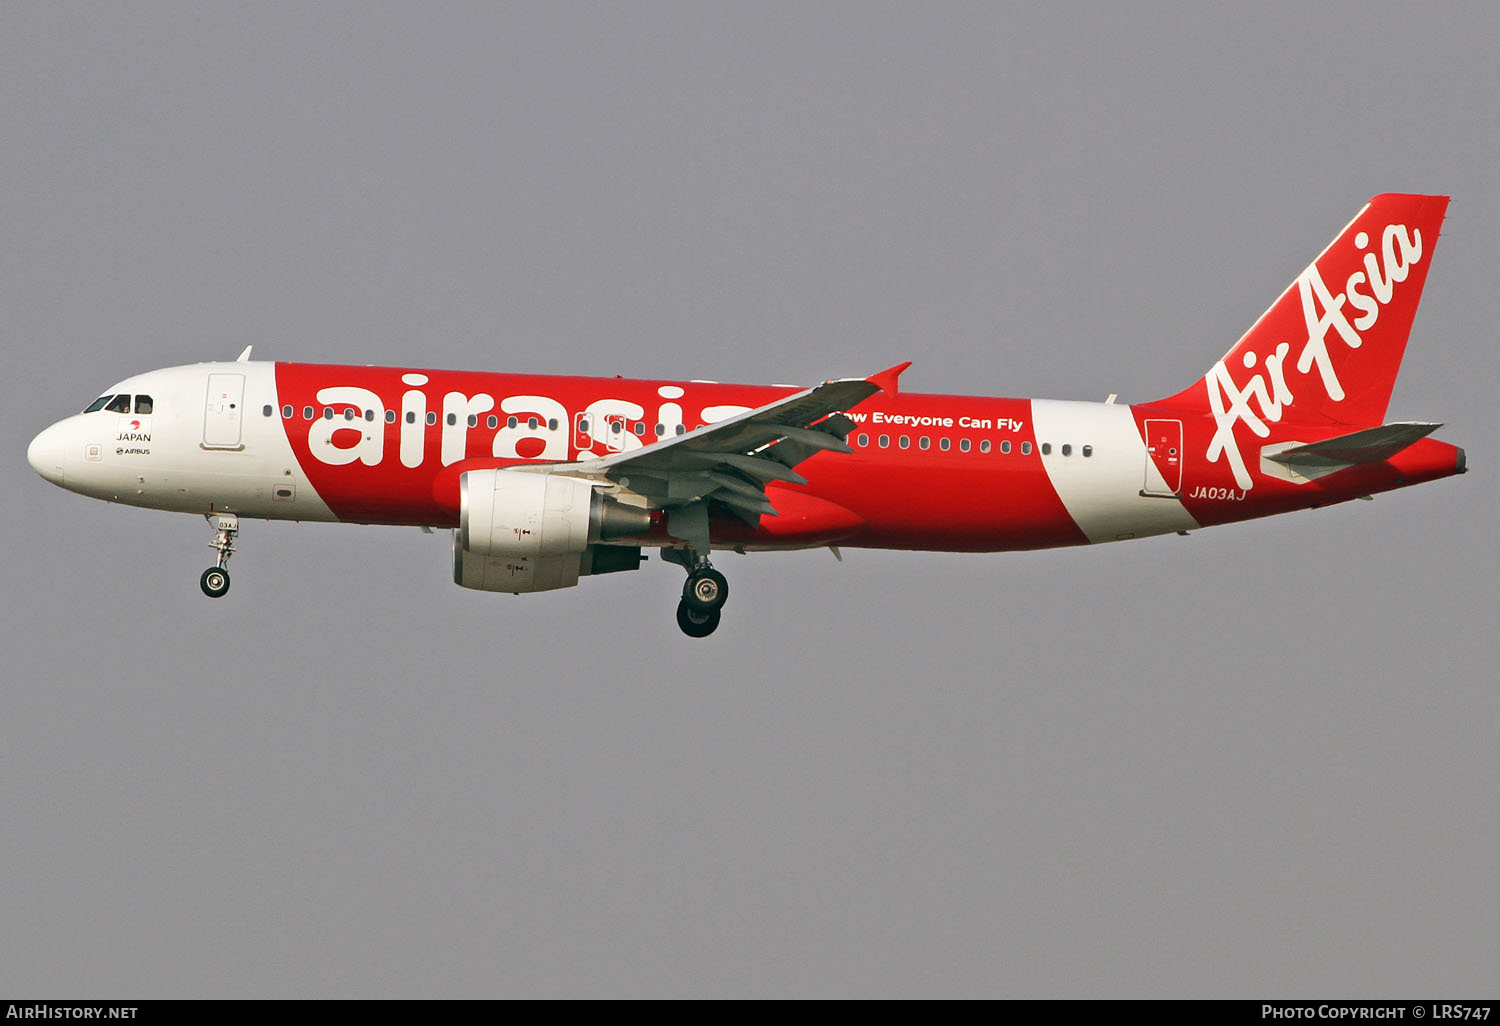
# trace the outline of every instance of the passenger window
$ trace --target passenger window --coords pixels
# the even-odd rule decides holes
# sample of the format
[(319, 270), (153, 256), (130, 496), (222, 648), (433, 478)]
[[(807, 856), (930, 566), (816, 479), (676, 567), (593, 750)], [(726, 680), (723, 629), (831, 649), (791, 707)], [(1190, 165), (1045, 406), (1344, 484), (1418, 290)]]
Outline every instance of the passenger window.
[(1030, 455), (1032, 451), (1032, 445), (1028, 440), (1021, 443), (1021, 453), (1024, 455)]
[(131, 396), (127, 394), (121, 394), (115, 396), (108, 404), (105, 408), (107, 412), (125, 413), (129, 413), (131, 409)]
[(547, 425), (549, 431), (554, 431), (558, 430), (559, 424), (558, 420), (555, 418), (550, 418)]
[(903, 435), (899, 437), (899, 447), (902, 449), (907, 449), (910, 445), (910, 440), (909, 436)]
[(856, 444), (863, 448), (869, 445), (869, 437), (867, 433), (862, 433), (857, 436)]
[(467, 416), (467, 426), (471, 428), (477, 427), (478, 421), (477, 415), (471, 414)]
[(387, 424), (392, 424), (396, 423), (397, 417), (396, 411), (388, 408), (385, 412), (384, 419)]
[(959, 446), (961, 451), (966, 453), (970, 451), (971, 447), (971, 441), (966, 438), (960, 440)]
[(355, 417), (355, 410), (352, 408), (347, 408), (344, 412), (344, 419), (347, 421), (352, 421)]
[(1050, 455), (1051, 451), (1051, 442), (1043, 442), (1041, 445), (1041, 451), (1042, 455)]
[(273, 407), (269, 404), (263, 405), (263, 417), (270, 418), (273, 414)]
[(429, 411), (426, 415), (426, 424), (429, 426), (436, 425), (437, 421), (437, 416), (435, 411)]
[(885, 448), (889, 446), (890, 439), (888, 435), (882, 434), (877, 438), (877, 443), (880, 448)]
[(1010, 454), (1012, 447), (1012, 443), (1008, 440), (1002, 440), (999, 447), (1002, 454)]
[(283, 406), (282, 411), (282, 416), (284, 420), (288, 420), (293, 419), (294, 413), (294, 408), (289, 404)]
[(1081, 452), (1082, 456), (1086, 458), (1091, 457), (1093, 453), (1093, 447), (1090, 445), (1083, 445)]
[(939, 446), (942, 451), (946, 452), (950, 450), (951, 446), (950, 438), (945, 437), (940, 439)]
[(89, 413), (98, 411), (104, 408), (105, 406), (113, 397), (112, 395), (106, 395), (98, 398), (82, 412)]
[(416, 421), (416, 416), (415, 411), (407, 410), (404, 419), (407, 424), (414, 424)]
[(498, 426), (498, 417), (492, 414), (487, 417), (486, 424), (489, 429), (496, 429)]
[(685, 434), (686, 430), (685, 425), (681, 424), (677, 424), (675, 428), (675, 434), (680, 435)]
[(1066, 457), (1071, 455), (1072, 449), (1071, 444), (1063, 444), (1061, 448), (1061, 454)]
[(926, 436), (922, 436), (919, 440), (919, 448), (922, 450), (928, 450), (930, 447), (930, 439)]
[(446, 416), (446, 421), (447, 425), (452, 426), (456, 425), (456, 414), (450, 412)]
[(331, 407), (325, 407), (323, 410), (323, 419), (328, 420), (332, 420), (334, 416), (334, 412)]
[(533, 416), (528, 419), (528, 428), (531, 430), (536, 430), (539, 426), (539, 419)]
[(989, 453), (991, 448), (991, 442), (987, 439), (980, 442), (980, 449), (981, 453)]
[(309, 421), (314, 419), (315, 413), (313, 406), (305, 406), (303, 409), (303, 419)]
[(144, 415), (153, 413), (153, 401), (151, 396), (147, 395), (137, 395), (135, 399), (135, 413)]
[(665, 435), (665, 424), (658, 422), (655, 426), (654, 430), (657, 437), (661, 437)]

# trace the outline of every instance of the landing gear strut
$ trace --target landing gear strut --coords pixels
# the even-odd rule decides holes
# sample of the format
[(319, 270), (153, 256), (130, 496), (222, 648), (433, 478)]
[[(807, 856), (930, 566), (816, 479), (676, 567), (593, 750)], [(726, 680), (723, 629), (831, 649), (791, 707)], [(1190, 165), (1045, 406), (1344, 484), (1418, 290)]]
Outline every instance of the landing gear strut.
[(692, 550), (679, 550), (663, 549), (663, 558), (683, 566), (688, 573), (677, 611), (678, 626), (690, 637), (699, 638), (708, 636), (718, 627), (721, 616), (720, 611), (728, 597), (728, 579), (712, 567), (708, 559)]
[(211, 546), (218, 554), (216, 565), (204, 571), (200, 578), (200, 586), (204, 594), (212, 598), (222, 597), (229, 590), (230, 579), (226, 566), (231, 555), (235, 550), (234, 542), (238, 532), (238, 516), (231, 514), (205, 515), (205, 518), (215, 527), (215, 538)]

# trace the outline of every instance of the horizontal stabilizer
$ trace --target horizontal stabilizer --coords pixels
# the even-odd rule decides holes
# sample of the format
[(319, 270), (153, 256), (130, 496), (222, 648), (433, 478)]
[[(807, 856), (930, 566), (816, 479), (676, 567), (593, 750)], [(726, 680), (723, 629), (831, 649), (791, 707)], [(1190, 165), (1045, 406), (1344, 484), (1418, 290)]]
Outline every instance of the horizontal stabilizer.
[(1277, 462), (1288, 463), (1297, 458), (1312, 456), (1347, 464), (1382, 462), (1443, 426), (1439, 423), (1411, 422), (1397, 422), (1312, 443), (1304, 444), (1269, 457)]
[(1415, 422), (1396, 422), (1310, 443), (1293, 443), (1287, 446), (1269, 446), (1262, 450), (1263, 469), (1269, 470), (1267, 463), (1279, 464), (1300, 478), (1315, 479), (1351, 466), (1385, 461), (1441, 427), (1439, 423)]

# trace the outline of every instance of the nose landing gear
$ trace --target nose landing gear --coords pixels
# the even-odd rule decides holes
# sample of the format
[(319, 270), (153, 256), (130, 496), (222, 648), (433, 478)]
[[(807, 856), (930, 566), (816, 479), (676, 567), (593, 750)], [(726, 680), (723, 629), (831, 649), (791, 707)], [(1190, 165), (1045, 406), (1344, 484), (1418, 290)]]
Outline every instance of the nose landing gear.
[(205, 515), (205, 517), (215, 528), (215, 538), (211, 546), (218, 554), (216, 565), (204, 571), (200, 578), (200, 586), (205, 595), (212, 598), (222, 597), (229, 590), (230, 579), (226, 566), (231, 555), (235, 550), (234, 542), (238, 532), (238, 516), (231, 514)]

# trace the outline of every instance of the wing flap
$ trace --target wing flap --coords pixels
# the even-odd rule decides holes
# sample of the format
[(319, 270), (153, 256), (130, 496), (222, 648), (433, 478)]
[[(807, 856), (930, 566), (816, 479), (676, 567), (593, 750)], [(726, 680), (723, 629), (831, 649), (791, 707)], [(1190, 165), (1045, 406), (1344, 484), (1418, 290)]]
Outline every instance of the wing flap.
[(688, 432), (647, 444), (641, 448), (577, 462), (515, 468), (540, 473), (561, 473), (616, 482), (658, 508), (672, 510), (680, 523), (698, 528), (676, 534), (695, 548), (707, 547), (707, 512), (709, 501), (755, 528), (765, 516), (779, 516), (766, 494), (768, 484), (806, 485), (807, 480), (793, 468), (818, 453), (852, 454), (846, 438), (854, 422), (843, 414), (880, 391), (895, 395), (900, 374), (910, 365), (908, 361), (866, 378), (834, 379)]
[(899, 376), (910, 364), (901, 364), (866, 378), (835, 379), (678, 436), (670, 437), (638, 449), (572, 464), (569, 471), (619, 480), (629, 478), (629, 486), (657, 505), (672, 508), (712, 498), (753, 524), (763, 515), (776, 516), (776, 509), (766, 500), (765, 487), (773, 482), (806, 485), (806, 479), (792, 468), (820, 452), (853, 453), (845, 438), (853, 422), (841, 415), (882, 390), (894, 395)]

